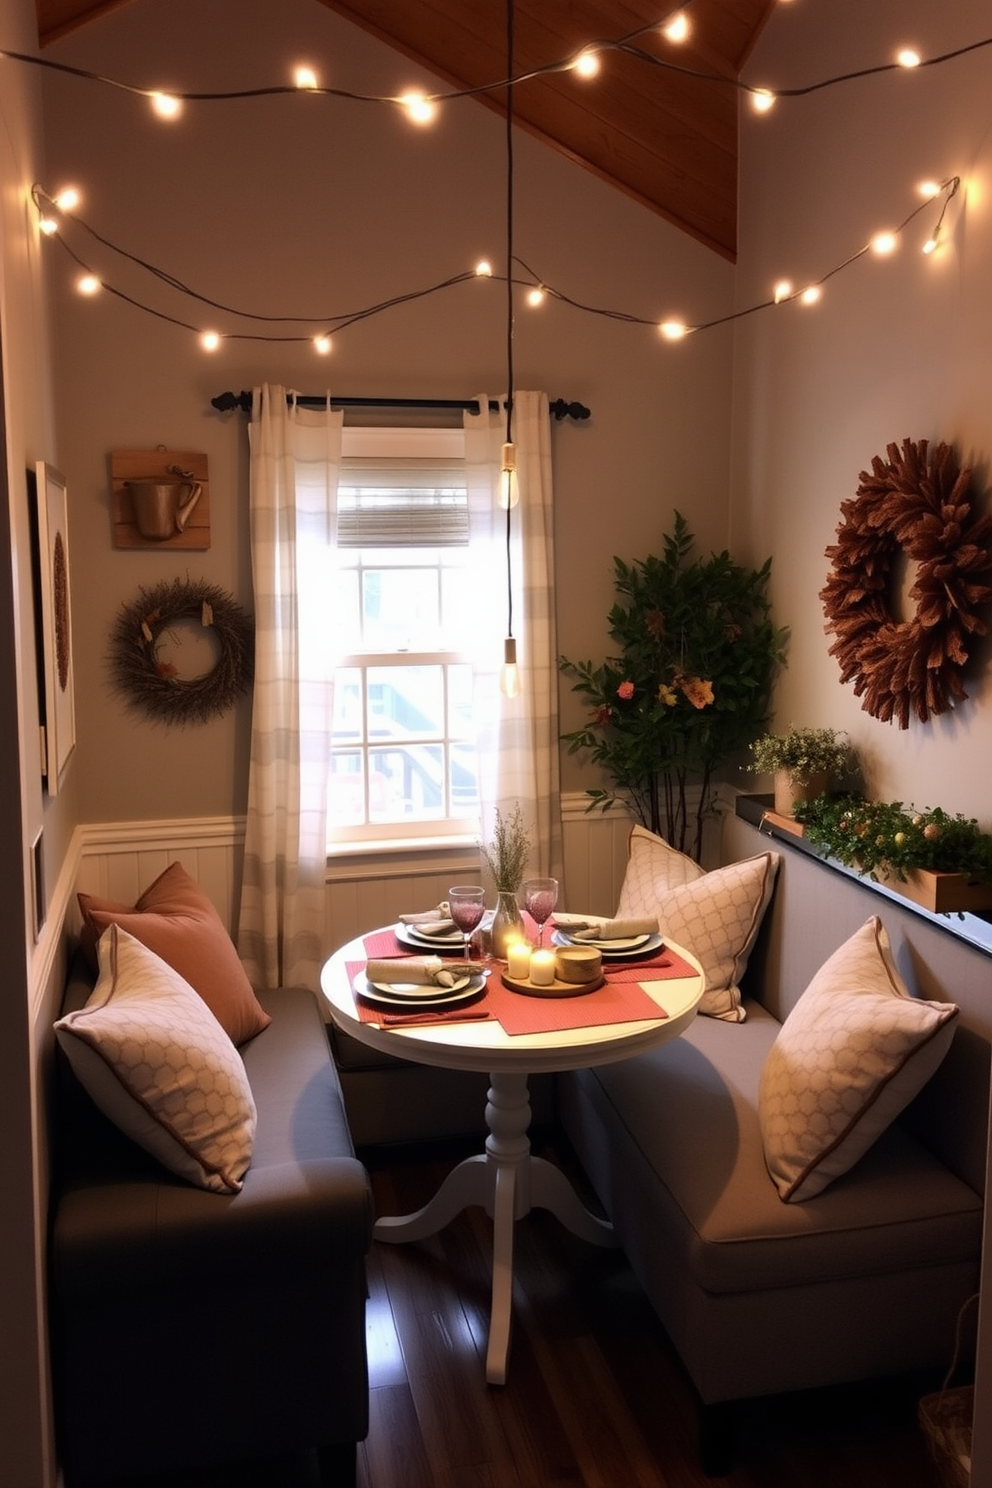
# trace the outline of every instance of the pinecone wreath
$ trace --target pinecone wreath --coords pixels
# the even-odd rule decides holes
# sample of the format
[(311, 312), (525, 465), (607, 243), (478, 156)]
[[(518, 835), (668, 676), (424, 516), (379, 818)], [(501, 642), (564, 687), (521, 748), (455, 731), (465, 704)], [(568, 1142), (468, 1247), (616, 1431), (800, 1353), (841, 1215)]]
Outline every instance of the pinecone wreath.
[[(820, 595), (826, 618), (825, 630), (836, 637), (828, 652), (839, 660), (842, 682), (852, 682), (866, 712), (886, 723), (895, 719), (902, 730), (908, 727), (911, 710), (922, 723), (968, 697), (959, 675), (967, 660), (972, 639), (985, 635), (990, 627), (976, 612), (992, 600), (992, 516), (974, 517), (968, 495), (972, 471), (960, 470), (951, 448), (941, 442), (930, 455), (927, 440), (887, 445), (888, 462), (874, 456), (871, 474), (862, 470), (856, 496), (843, 502), (836, 543), (825, 551), (832, 568)], [(915, 610), (910, 619), (898, 619), (892, 612), (893, 571), (900, 552), (917, 571), (909, 596)]]

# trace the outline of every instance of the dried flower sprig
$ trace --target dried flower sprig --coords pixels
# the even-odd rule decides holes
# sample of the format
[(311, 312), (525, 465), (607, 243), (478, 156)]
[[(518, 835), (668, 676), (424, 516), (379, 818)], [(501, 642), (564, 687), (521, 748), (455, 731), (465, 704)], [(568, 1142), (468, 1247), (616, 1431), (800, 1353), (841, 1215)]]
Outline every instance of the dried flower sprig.
[(492, 838), (489, 843), (480, 843), (481, 852), (492, 875), (497, 892), (515, 892), (519, 888), (525, 874), (532, 847), (525, 825), (521, 806), (517, 803), (507, 817), (503, 816), (498, 806), (495, 810)]

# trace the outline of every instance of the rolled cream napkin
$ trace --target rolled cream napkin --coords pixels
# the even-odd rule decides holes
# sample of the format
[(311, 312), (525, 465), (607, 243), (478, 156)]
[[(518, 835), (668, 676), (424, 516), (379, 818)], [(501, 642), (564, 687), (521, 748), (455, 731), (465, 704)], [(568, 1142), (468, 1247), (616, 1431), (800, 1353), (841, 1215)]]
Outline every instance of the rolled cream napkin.
[(465, 975), (475, 974), (483, 969), (480, 963), (466, 960), (455, 963), (443, 961), (437, 956), (381, 959), (368, 960), (364, 973), (369, 982), (383, 984), (402, 983), (420, 986), (446, 988), (452, 986)]
[[(657, 917), (632, 917), (620, 919), (609, 919), (595, 920), (588, 917), (582, 927), (561, 925), (574, 940), (583, 941), (618, 940), (657, 933), (659, 929)], [(556, 919), (556, 923), (562, 923)]]
[(443, 901), (434, 909), (425, 911), (400, 914), (398, 918), (401, 923), (417, 929), (426, 934), (443, 934), (454, 931), (456, 927), (450, 917), (447, 901)]

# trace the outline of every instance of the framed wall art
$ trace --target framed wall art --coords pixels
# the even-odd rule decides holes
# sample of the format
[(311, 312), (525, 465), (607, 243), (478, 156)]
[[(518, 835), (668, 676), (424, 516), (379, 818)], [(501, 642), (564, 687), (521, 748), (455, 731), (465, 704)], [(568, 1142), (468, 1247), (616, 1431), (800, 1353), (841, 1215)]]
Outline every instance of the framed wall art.
[(42, 767), (48, 794), (57, 795), (75, 744), (74, 690), (70, 605), (66, 483), (62, 475), (47, 463), (39, 462), (35, 470), (39, 564), (40, 636), (43, 666), (39, 669), (43, 683), (41, 703), (43, 735)]

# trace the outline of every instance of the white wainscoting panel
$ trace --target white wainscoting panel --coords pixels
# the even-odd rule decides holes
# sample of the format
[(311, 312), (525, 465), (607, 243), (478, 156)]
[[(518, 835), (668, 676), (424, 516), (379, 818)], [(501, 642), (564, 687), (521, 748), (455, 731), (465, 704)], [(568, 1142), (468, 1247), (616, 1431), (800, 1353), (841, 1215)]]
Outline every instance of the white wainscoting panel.
[(589, 798), (583, 793), (570, 793), (562, 797), (564, 875), (558, 906), (575, 914), (588, 911), (611, 916), (616, 909), (626, 867), (631, 817), (617, 806), (604, 813), (599, 810), (587, 812)]

